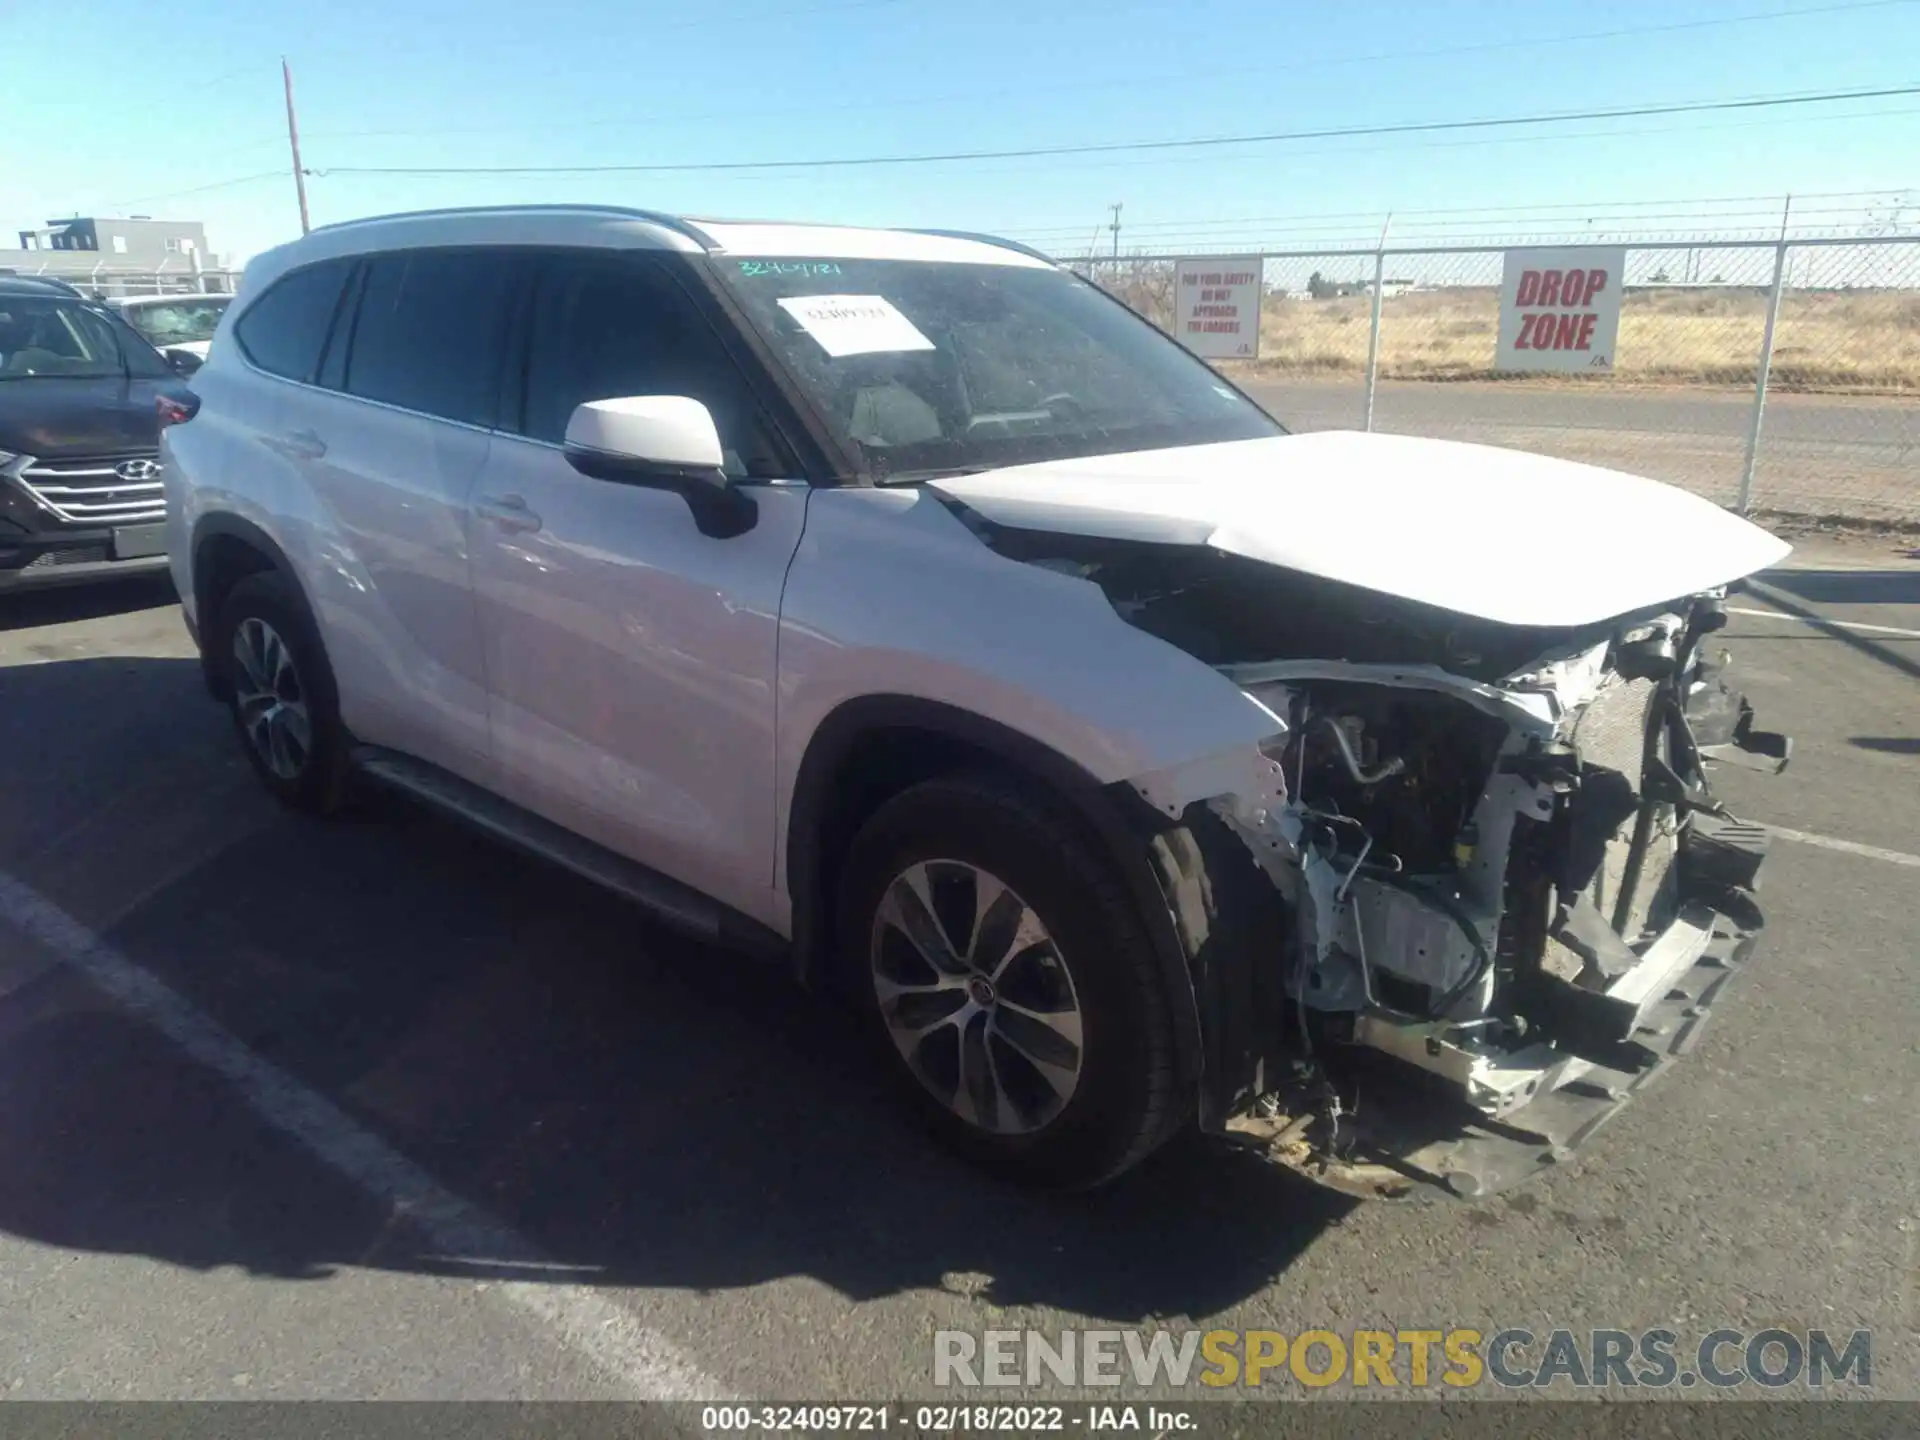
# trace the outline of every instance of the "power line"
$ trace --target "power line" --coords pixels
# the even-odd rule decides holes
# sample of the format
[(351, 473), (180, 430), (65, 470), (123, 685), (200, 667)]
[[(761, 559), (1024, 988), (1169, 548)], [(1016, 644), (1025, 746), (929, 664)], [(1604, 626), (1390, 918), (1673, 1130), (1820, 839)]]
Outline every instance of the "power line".
[[(1812, 115), (1792, 115), (1770, 118), (1640, 127), (1475, 137), (1470, 139), (1412, 141), (1393, 145), (1340, 145), (1305, 147), (1289, 152), (1295, 158), (1318, 156), (1348, 157), (1383, 152), (1399, 153), (1471, 146), (1479, 148), (1553, 144), (1589, 139), (1670, 138), (1681, 135), (1794, 125), (1816, 126), (1883, 118), (1920, 115), (1920, 108), (1906, 106)], [(1135, 171), (1190, 163), (1181, 156), (1157, 157), (1082, 162), (1072, 168), (1076, 175), (1111, 170)], [(715, 182), (747, 183), (764, 190), (777, 184), (808, 179), (802, 170), (765, 175), (743, 170), (717, 173), (702, 177)], [(1034, 176), (1035, 169), (1014, 164), (974, 169), (968, 173), (975, 177), (1002, 175)], [(425, 179), (460, 179), (454, 175), (418, 177)], [(1370, 243), (1374, 237), (1371, 225), (1365, 238)], [(1365, 212), (1374, 221), (1380, 212)]]
[[(1680, 212), (1689, 218), (1715, 219), (1757, 213), (1777, 215), (1781, 194), (1607, 201), (1589, 204), (1571, 202), (1394, 209), (1396, 219), (1416, 219), (1434, 216), (1516, 214), (1531, 217), (1564, 210), (1595, 217), (1614, 211), (1639, 211), (1685, 205), (1705, 206), (1770, 204), (1768, 211), (1709, 212), (1704, 210)], [(1206, 221), (1167, 220), (1131, 222), (1130, 230), (1194, 229), (1332, 220), (1377, 220), (1385, 211), (1381, 209), (1334, 212), (1303, 212), (1291, 215), (1222, 218)], [(1913, 187), (1883, 187), (1839, 192), (1795, 192), (1797, 199), (1816, 200), (1885, 198), (1913, 192)], [(1085, 224), (1001, 227), (1023, 236), (1082, 235)], [(1796, 204), (1795, 214), (1830, 213), (1834, 206), (1815, 212)], [(1631, 220), (1642, 216), (1622, 216)]]
[[(1817, 115), (1632, 128), (1476, 137), (1471, 139), (1417, 141), (1393, 145), (1329, 146), (1303, 148), (1290, 152), (1294, 158), (1327, 155), (1345, 158), (1357, 155), (1469, 147), (1515, 146), (1565, 142), (1569, 140), (1650, 137), (1668, 138), (1678, 135), (1792, 125), (1809, 126), (1920, 113), (1911, 106)], [(1188, 163), (1183, 157), (1110, 160), (1084, 163), (1075, 167), (1075, 173), (1119, 169), (1161, 168)], [(757, 176), (748, 171), (708, 178), (744, 180), (763, 185), (775, 183), (781, 176)], [(1010, 166), (970, 171), (974, 177), (1000, 174), (1033, 175), (1033, 169)], [(790, 178), (801, 178), (800, 172), (792, 172)]]
[(105, 213), (159, 200), (167, 200), (205, 193), (269, 179), (285, 178), (286, 172), (283, 168), (226, 179), (195, 187), (105, 203), (89, 208)]
[[(1844, 3), (1562, 35), (1534, 36), (1423, 49), (1316, 58), (1310, 62), (1254, 67), (1210, 68), (1192, 71), (1102, 78), (1040, 87), (1015, 87), (876, 101), (671, 114), (582, 121), (552, 129), (548, 133), (757, 118), (926, 107), (1001, 98), (1079, 92), (1139, 85), (1148, 80), (1157, 85), (1249, 75), (1263, 76), (1406, 59), (1444, 58), (1466, 54), (1580, 43), (1907, 5), (1916, 0), (1854, 0)], [(525, 122), (478, 126), (318, 131), (309, 139), (388, 138), (509, 133), (524, 130)], [(675, 29), (713, 22), (704, 19), (668, 28)], [(871, 3), (895, 3), (899, 0), (867, 0)]]
[[(1410, 222), (1431, 215), (1517, 215), (1550, 219), (1549, 211), (1577, 211), (1582, 215), (1602, 215), (1618, 209), (1689, 204), (1686, 200), (1611, 200), (1595, 204), (1485, 205), (1455, 205), (1395, 211)], [(1140, 221), (1128, 228), (1193, 232), (1207, 228), (1253, 227), (1257, 225), (1297, 225), (1303, 221), (1362, 221), (1367, 229), (1385, 212), (1380, 209), (1335, 209), (1331, 211), (1305, 211), (1299, 215), (1257, 215), (1212, 221)], [(89, 205), (100, 213), (189, 196), (281, 177), (285, 171), (259, 171), (178, 190)], [(1850, 200), (1872, 198), (1892, 199), (1916, 194), (1917, 186), (1881, 186), (1875, 190), (1806, 190), (1804, 200)], [(986, 229), (1018, 238), (1084, 238), (1086, 225), (1000, 225)], [(1694, 205), (1775, 204), (1779, 196), (1701, 196)], [(1870, 109), (1853, 113), (1853, 120), (1884, 115), (1915, 115), (1917, 109)], [(1560, 136), (1515, 136), (1493, 144), (1517, 144)], [(1702, 211), (1694, 219), (1728, 219), (1728, 215)], [(1829, 212), (1795, 206), (1795, 216)], [(1723, 129), (1727, 127), (1678, 127), (1674, 133), (1690, 129)], [(1648, 131), (1617, 131), (1610, 134), (1642, 134)], [(1778, 125), (1779, 121), (1755, 121), (1755, 125)], [(268, 144), (286, 144), (285, 138), (276, 138)], [(1631, 215), (1620, 215), (1619, 219), (1637, 219)], [(1609, 134), (1605, 130), (1585, 134)]]
[(648, 164), (501, 166), (336, 166), (314, 169), (310, 174), (416, 175), (546, 175), (814, 169), (914, 165), (987, 160), (1180, 150), (1318, 139), (1463, 131), (1573, 122), (1744, 110), (1920, 94), (1920, 83), (1896, 87), (1638, 106), (1517, 116), (1327, 128), (1259, 134), (903, 155), (887, 155), (794, 160), (656, 163)]

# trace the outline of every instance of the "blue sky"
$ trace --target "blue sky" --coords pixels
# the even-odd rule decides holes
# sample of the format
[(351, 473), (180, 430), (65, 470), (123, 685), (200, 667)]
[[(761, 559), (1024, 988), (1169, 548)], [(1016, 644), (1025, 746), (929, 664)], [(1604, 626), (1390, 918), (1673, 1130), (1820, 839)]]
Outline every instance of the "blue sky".
[[(799, 159), (1108, 142), (1530, 113), (1912, 83), (1920, 77), (1920, 3), (1894, 3), (1603, 39), (1562, 37), (1812, 9), (1823, 0), (1445, 0), (1298, 4), (1248, 0), (714, 0), (709, 9), (604, 0), (172, 0), (93, 0), (27, 5), (0, 0), (0, 69), (9, 93), (0, 142), (0, 222), (9, 231), (66, 213), (136, 213), (206, 219), (215, 250), (246, 256), (298, 233), (286, 155), (278, 56), (293, 61), (307, 166), (629, 164)], [(1058, 252), (1083, 251), (1119, 200), (1125, 246), (1175, 238), (1185, 227), (1250, 218), (1249, 232), (1354, 242), (1393, 209), (1401, 235), (1478, 221), (1446, 212), (1673, 200), (1646, 213), (1682, 216), (1702, 197), (1842, 192), (1920, 184), (1920, 95), (1742, 114), (1578, 123), (1540, 132), (1308, 141), (1204, 150), (854, 169), (642, 175), (405, 177), (321, 174), (308, 181), (314, 222), (431, 205), (592, 200), (707, 214), (953, 226), (1032, 236)]]

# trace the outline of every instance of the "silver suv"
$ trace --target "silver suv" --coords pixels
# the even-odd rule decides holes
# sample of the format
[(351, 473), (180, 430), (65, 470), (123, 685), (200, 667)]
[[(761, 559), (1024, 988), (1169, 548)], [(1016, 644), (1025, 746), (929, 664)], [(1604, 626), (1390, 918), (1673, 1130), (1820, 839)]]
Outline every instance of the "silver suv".
[(1022, 1180), (1077, 1187), (1112, 1178), (1189, 1126), (1363, 1194), (1430, 1182), (1482, 1194), (1566, 1153), (1681, 1049), (1753, 940), (1760, 838), (1711, 799), (1706, 761), (1785, 762), (1707, 652), (1726, 584), (1780, 559), (1787, 546), (1704, 500), (1638, 477), (1498, 449), (1355, 432), (1290, 435), (1231, 384), (1098, 290), (1021, 246), (959, 234), (701, 222), (615, 209), (539, 208), (413, 214), (330, 227), (255, 260), (195, 379), (199, 415), (164, 432), (170, 559), (207, 674), (262, 782), (295, 808), (329, 811), (358, 775), (399, 789), (620, 890), (692, 934), (767, 953), (860, 1009), (884, 1069), (955, 1149)]

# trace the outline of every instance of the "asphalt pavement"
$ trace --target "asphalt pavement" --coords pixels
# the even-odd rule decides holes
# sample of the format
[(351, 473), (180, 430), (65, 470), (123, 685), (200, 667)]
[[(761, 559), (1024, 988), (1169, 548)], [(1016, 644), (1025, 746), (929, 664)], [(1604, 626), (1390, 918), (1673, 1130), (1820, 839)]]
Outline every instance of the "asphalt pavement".
[[(1724, 502), (1737, 497), (1755, 408), (1751, 388), (1637, 387), (1606, 381), (1578, 385), (1523, 382), (1382, 382), (1376, 388), (1375, 427), (1381, 430), (1510, 446), (1654, 476)], [(1920, 522), (1920, 395), (1850, 396), (1774, 391), (1768, 398), (1754, 480), (1753, 505), (1769, 511)], [(1307, 380), (1250, 374), (1235, 379), (1282, 423), (1295, 430), (1361, 429), (1365, 419), (1364, 385), (1358, 378)]]
[(1920, 562), (1889, 541), (1813, 545), (1739, 604), (1730, 645), (1765, 723), (1797, 735), (1795, 764), (1777, 779), (1730, 771), (1721, 788), (1741, 813), (1784, 829), (1764, 885), (1771, 923), (1758, 958), (1689, 1059), (1569, 1163), (1503, 1199), (1354, 1204), (1259, 1163), (1182, 1144), (1096, 1196), (1040, 1198), (992, 1185), (929, 1146), (880, 1092), (843, 1016), (748, 961), (667, 936), (619, 900), (395, 801), (328, 823), (285, 814), (255, 784), (199, 678), (177, 609), (162, 584), (0, 599), (0, 1394), (23, 1398), (573, 1398), (694, 1392), (856, 1401), (931, 1394), (931, 1333), (993, 1328), (1479, 1326), (1872, 1330), (1876, 1395), (1920, 1400), (1920, 1174), (1913, 1145), (1920, 1104), (1920, 909)]

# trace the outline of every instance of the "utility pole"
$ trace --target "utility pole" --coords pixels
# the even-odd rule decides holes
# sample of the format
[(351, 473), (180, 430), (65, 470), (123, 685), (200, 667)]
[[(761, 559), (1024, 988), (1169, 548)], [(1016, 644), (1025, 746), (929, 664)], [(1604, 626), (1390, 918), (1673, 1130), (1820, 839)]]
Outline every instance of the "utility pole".
[(309, 212), (300, 149), (290, 67), (283, 56), (282, 67), (292, 168), (298, 198), (302, 235), (310, 232)]
[(1109, 228), (1112, 233), (1112, 257), (1117, 260), (1120, 254), (1119, 241), (1121, 226), (1120, 217), (1123, 206), (1120, 202), (1107, 207), (1112, 211), (1112, 220)]

